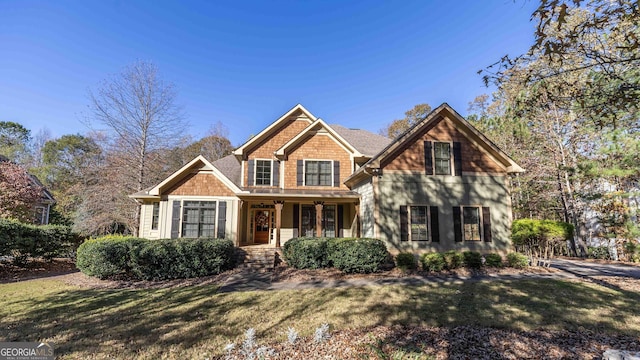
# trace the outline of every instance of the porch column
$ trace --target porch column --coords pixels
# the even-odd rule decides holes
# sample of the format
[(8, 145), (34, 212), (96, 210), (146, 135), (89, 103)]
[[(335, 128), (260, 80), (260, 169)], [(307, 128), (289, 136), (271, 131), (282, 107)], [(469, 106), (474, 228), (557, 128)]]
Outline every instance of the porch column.
[(276, 248), (280, 248), (281, 246), (281, 226), (282, 210), (284, 205), (284, 201), (280, 201), (276, 200), (277, 201), (274, 201), (276, 212), (276, 239), (275, 244)]
[(355, 211), (356, 228), (356, 232), (355, 237), (360, 239), (361, 235), (360, 206), (360, 205), (359, 201), (358, 201), (354, 203)]
[(314, 201), (315, 208), (316, 214), (316, 236), (321, 238), (322, 234), (322, 214), (324, 201)]

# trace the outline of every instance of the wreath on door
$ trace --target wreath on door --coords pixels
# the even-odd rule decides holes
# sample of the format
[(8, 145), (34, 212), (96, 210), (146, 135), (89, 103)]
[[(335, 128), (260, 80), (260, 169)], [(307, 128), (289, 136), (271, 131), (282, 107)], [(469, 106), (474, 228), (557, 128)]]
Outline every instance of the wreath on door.
[(257, 226), (262, 227), (267, 226), (268, 224), (268, 216), (263, 212), (259, 212), (258, 214), (257, 212), (255, 219)]

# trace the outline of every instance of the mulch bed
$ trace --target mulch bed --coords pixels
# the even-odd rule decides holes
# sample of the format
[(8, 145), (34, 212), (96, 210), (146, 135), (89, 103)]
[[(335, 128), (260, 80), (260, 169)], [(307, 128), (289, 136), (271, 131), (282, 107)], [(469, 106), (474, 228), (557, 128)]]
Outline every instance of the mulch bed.
[(56, 258), (49, 261), (38, 259), (30, 259), (28, 263), (23, 267), (16, 266), (9, 262), (0, 262), (0, 283), (4, 283), (20, 281), (31, 279), (54, 276), (78, 272), (78, 271), (73, 260), (65, 258)]
[[(267, 358), (278, 359), (361, 359), (365, 358), (450, 359), (600, 359), (606, 349), (621, 349), (634, 352), (640, 350), (640, 339), (632, 336), (603, 334), (586, 331), (522, 331), (471, 326), (459, 326), (450, 328), (419, 326), (412, 327), (390, 326), (377, 326), (372, 328), (350, 329), (331, 332), (331, 337), (323, 343), (317, 343), (311, 338), (300, 339), (294, 346), (288, 343), (266, 344), (275, 353)], [(230, 358), (244, 358), (239, 355), (242, 346), (240, 338)]]

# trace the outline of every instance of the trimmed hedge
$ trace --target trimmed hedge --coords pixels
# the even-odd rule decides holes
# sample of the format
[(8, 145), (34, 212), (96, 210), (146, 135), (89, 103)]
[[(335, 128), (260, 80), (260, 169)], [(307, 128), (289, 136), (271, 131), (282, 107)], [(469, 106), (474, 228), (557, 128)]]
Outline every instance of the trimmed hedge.
[(396, 265), (397, 267), (405, 271), (408, 270), (414, 270), (417, 268), (418, 264), (416, 257), (413, 253), (400, 253), (395, 257)]
[(352, 238), (296, 238), (287, 241), (283, 248), (283, 255), (288, 265), (300, 269), (314, 269), (330, 267), (334, 267), (346, 273), (367, 273), (379, 271), (389, 258), (389, 254), (382, 240), (362, 238), (358, 239)]
[(124, 276), (141, 280), (159, 280), (197, 277), (217, 274), (234, 266), (234, 246), (230, 240), (210, 239), (172, 239), (150, 240), (140, 238), (120, 236), (106, 236), (84, 242), (78, 249), (77, 261), (76, 265), (83, 273), (103, 279)]
[(486, 266), (492, 267), (496, 267), (498, 268), (503, 267), (502, 256), (498, 254), (490, 253), (492, 254), (489, 254), (485, 255)]
[(346, 238), (342, 239), (331, 239), (327, 244), (327, 251), (330, 264), (334, 267), (346, 273), (370, 273), (379, 271), (387, 261), (390, 255), (384, 243), (380, 240), (367, 238), (353, 239)]
[(528, 257), (524, 255), (519, 253), (513, 252), (514, 253), (509, 253), (506, 257), (508, 266), (511, 267), (520, 269), (525, 268), (529, 266), (529, 261)]
[(482, 267), (483, 263), (482, 262), (482, 256), (479, 252), (471, 251), (466, 251), (462, 253), (465, 267), (478, 269)]
[(445, 257), (443, 253), (427, 253), (422, 255), (420, 259), (421, 261), (423, 270), (428, 271), (435, 272), (439, 272), (443, 270), (446, 266), (446, 261)]
[(458, 268), (462, 266), (464, 262), (464, 258), (463, 254), (459, 252), (454, 250), (451, 250), (444, 253), (443, 254), (446, 269), (451, 270)]
[(327, 238), (296, 238), (286, 241), (283, 247), (283, 255), (287, 264), (298, 269), (316, 269), (329, 267), (329, 262), (327, 254)]
[(14, 220), (4, 219), (0, 219), (0, 256), (12, 256), (15, 264), (25, 264), (28, 257), (41, 257), (48, 260), (55, 257), (68, 256), (74, 251), (80, 241), (80, 236), (72, 231), (71, 227), (58, 225), (35, 225), (22, 223)]

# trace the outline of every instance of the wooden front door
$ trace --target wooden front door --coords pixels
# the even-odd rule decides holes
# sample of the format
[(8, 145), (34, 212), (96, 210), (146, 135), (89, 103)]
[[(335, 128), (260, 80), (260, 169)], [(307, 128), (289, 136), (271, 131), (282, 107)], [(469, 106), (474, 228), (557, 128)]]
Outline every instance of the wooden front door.
[(270, 228), (272, 212), (268, 210), (254, 210), (254, 243), (268, 244), (270, 239)]

